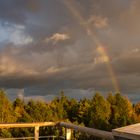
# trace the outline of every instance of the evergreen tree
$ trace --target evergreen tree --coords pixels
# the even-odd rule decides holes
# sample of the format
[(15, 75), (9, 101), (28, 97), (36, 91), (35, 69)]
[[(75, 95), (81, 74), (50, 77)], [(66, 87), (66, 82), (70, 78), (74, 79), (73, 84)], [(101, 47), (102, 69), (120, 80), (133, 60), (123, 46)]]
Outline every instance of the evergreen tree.
[(31, 122), (32, 120), (31, 116), (26, 112), (25, 107), (24, 101), (18, 98), (13, 102), (13, 104), (14, 110), (17, 123), (18, 122)]
[(13, 108), (11, 103), (7, 97), (5, 92), (3, 91), (5, 90), (0, 90), (0, 122), (2, 123), (11, 122), (15, 122), (15, 120)]
[(110, 102), (111, 106), (111, 115), (110, 122), (111, 128), (115, 128), (123, 126), (128, 125), (134, 122), (134, 112), (133, 107), (131, 103), (128, 99), (124, 97), (119, 93), (116, 93), (118, 94), (114, 94), (116, 95), (114, 96), (110, 94), (107, 99)]
[(68, 102), (69, 102), (66, 96), (64, 96), (64, 92), (62, 90), (61, 95), (59, 99), (58, 97), (54, 99), (51, 103), (51, 110), (52, 108), (53, 115), (56, 120), (56, 121), (61, 120), (66, 120), (68, 116), (67, 114), (67, 110)]
[(104, 99), (103, 96), (102, 96), (98, 93), (97, 92), (91, 101), (91, 105), (89, 113), (90, 115), (90, 119), (89, 117), (90, 123), (90, 127), (93, 127), (99, 129), (108, 130), (109, 125), (109, 121), (111, 113), (110, 106), (109, 102)]
[(43, 101), (36, 101), (30, 100), (26, 106), (25, 107), (26, 111), (30, 116), (33, 122), (38, 122), (51, 121), (52, 119), (52, 113), (50, 109), (49, 105), (48, 105)]
[(140, 115), (140, 102), (138, 102), (134, 107), (135, 111), (138, 116)]
[(77, 113), (78, 120), (76, 120), (80, 123), (84, 123), (87, 127), (89, 124), (89, 109), (91, 105), (89, 100), (85, 98), (86, 99), (80, 100)]

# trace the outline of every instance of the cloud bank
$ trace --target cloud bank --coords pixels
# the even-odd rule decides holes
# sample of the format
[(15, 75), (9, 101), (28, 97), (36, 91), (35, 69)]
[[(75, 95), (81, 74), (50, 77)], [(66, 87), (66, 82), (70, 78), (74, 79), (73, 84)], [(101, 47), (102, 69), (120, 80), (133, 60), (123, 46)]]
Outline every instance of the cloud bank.
[[(0, 2), (0, 80), (0, 86), (8, 90), (13, 89), (26, 89), (24, 95), (27, 96), (39, 96), (56, 95), (60, 90), (64, 89), (71, 98), (77, 91), (77, 98), (82, 97), (83, 91), (87, 94), (97, 91), (114, 91), (114, 89), (110, 75), (107, 66), (109, 62), (114, 74), (114, 76), (122, 92), (126, 93), (130, 90), (132, 95), (136, 90), (139, 94), (140, 89), (139, 85), (140, 81), (140, 45), (139, 8), (140, 4), (138, 0), (119, 0), (95, 1), (85, 0), (76, 1), (72, 0), (76, 11), (84, 20), (84, 24), (78, 21), (71, 11), (65, 4), (63, 0), (54, 1), (50, 0), (20, 1), (15, 0), (11, 1), (6, 0)], [(98, 48), (94, 39), (90, 37), (90, 32), (83, 28), (83, 24), (96, 34), (96, 36), (102, 44), (106, 52), (106, 55), (100, 55), (103, 53), (99, 53)]]

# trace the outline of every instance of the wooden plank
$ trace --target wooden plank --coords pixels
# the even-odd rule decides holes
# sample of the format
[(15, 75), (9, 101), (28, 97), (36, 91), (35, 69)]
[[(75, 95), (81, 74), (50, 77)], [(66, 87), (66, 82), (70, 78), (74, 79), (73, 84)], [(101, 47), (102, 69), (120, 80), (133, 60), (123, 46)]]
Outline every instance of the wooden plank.
[(58, 124), (62, 127), (64, 127), (76, 130), (87, 134), (102, 138), (105, 138), (109, 140), (115, 140), (112, 134), (112, 132), (102, 131), (104, 130), (99, 130), (91, 128), (79, 126), (69, 123), (61, 122)]
[(112, 130), (113, 135), (115, 136), (124, 138), (134, 140), (140, 140), (140, 123), (132, 125), (119, 128), (115, 129)]
[(58, 123), (52, 122), (38, 122), (34, 123), (0, 123), (0, 128), (16, 128), (20, 127), (18, 128), (25, 127), (33, 127), (37, 126), (41, 127), (46, 126), (54, 126)]

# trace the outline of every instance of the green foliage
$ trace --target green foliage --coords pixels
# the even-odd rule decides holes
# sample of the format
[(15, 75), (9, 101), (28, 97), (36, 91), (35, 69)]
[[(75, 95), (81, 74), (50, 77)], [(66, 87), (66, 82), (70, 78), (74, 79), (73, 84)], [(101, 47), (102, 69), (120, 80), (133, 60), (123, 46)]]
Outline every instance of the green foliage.
[(77, 115), (78, 121), (79, 123), (83, 123), (88, 126), (90, 120), (89, 118), (90, 116), (89, 115), (89, 111), (91, 104), (90, 106), (90, 101), (88, 99), (84, 99), (80, 101), (78, 106)]
[(67, 116), (67, 112), (69, 105), (69, 101), (66, 96), (65, 97), (62, 91), (61, 94), (60, 98), (56, 98), (52, 101), (50, 106), (52, 110), (53, 114), (53, 118), (54, 117), (56, 121), (60, 121), (61, 120), (62, 121), (63, 119), (63, 121), (67, 119), (68, 115)]
[(13, 106), (14, 110), (16, 119), (16, 122), (31, 122), (32, 120), (31, 116), (26, 112), (25, 108), (25, 104), (24, 103), (21, 99), (18, 98), (14, 101)]
[(9, 101), (4, 91), (2, 90), (0, 90), (0, 121), (1, 123), (14, 122), (15, 120), (15, 119), (12, 106), (11, 102)]
[(108, 129), (109, 121), (111, 113), (110, 106), (109, 102), (104, 99), (103, 96), (101, 96), (98, 92), (93, 98), (91, 102), (90, 111), (89, 109), (90, 119), (89, 118), (90, 122), (89, 126), (100, 129)]
[(134, 108), (137, 115), (140, 115), (140, 102), (138, 102), (135, 106)]
[(132, 105), (130, 101), (126, 98), (121, 95), (122, 94), (116, 93), (118, 94), (114, 94), (116, 95), (114, 96), (110, 94), (107, 99), (110, 102), (111, 106), (111, 115), (110, 122), (111, 128), (115, 128), (123, 126), (130, 124), (134, 122), (134, 117), (133, 119), (134, 114), (134, 110)]
[[(131, 102), (125, 97), (118, 93), (114, 95), (110, 94), (108, 95), (107, 99), (103, 97), (100, 93), (96, 93), (93, 97), (92, 99), (80, 99), (82, 100), (78, 101), (75, 99), (69, 99), (69, 98), (65, 96), (63, 91), (61, 92), (60, 97), (57, 97), (54, 99), (49, 103), (47, 103), (43, 101), (37, 101), (31, 100), (26, 103), (22, 100), (18, 98), (12, 104), (8, 99), (5, 92), (2, 90), (0, 90), (0, 122), (2, 123), (13, 122), (36, 122), (53, 121), (57, 122), (58, 121), (63, 121), (72, 122), (72, 123), (104, 130), (109, 130), (109, 131), (114, 128), (123, 126), (131, 124), (136, 122), (140, 122), (140, 103), (137, 104), (133, 106)], [(12, 129), (0, 129), (0, 135), (1, 137), (5, 137), (32, 136), (34, 130), (32, 129), (28, 129), (24, 128), (20, 129), (19, 128), (16, 128)], [(52, 134), (58, 135), (58, 131), (59, 130), (54, 127), (43, 127), (39, 130), (41, 135)], [(75, 137), (80, 138), (91, 139), (91, 137), (84, 134), (84, 135), (77, 132), (76, 131), (75, 136)]]
[(0, 136), (1, 138), (6, 137), (7, 138), (11, 138), (12, 136), (11, 132), (7, 129), (0, 129)]
[(76, 122), (77, 120), (78, 122), (77, 117), (79, 106), (79, 104), (77, 100), (75, 99), (71, 99), (70, 98), (69, 103), (67, 107), (67, 111), (68, 119), (72, 122)]
[(38, 122), (51, 121), (52, 115), (52, 114), (51, 110), (50, 110), (48, 105), (44, 102), (42, 101), (38, 101), (36, 102), (32, 100), (31, 101), (30, 100), (26, 106), (25, 104), (25, 109), (27, 113), (28, 113), (31, 118), (31, 120), (29, 121)]
[(34, 128), (14, 128), (10, 130), (10, 131), (12, 135), (12, 137), (33, 137), (34, 135)]

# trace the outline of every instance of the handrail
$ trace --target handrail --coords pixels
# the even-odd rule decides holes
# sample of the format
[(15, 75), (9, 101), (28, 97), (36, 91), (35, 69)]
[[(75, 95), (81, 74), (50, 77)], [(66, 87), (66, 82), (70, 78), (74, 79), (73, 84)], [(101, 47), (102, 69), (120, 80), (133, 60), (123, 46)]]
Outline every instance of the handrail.
[[(61, 127), (65, 127), (66, 129), (66, 133), (65, 138), (66, 140), (70, 140), (72, 130), (78, 131), (90, 135), (97, 137), (104, 138), (110, 140), (121, 139), (123, 136), (123, 139), (128, 139), (139, 140), (140, 138), (140, 123), (138, 124), (128, 126), (116, 129), (113, 129), (112, 132), (105, 131), (92, 128), (85, 127), (83, 126), (79, 126), (71, 123), (61, 122), (35, 122), (31, 123), (0, 123), (0, 129), (5, 128), (23, 128), (28, 127), (26, 128), (33, 127), (34, 127), (34, 136), (35, 140), (38, 140), (40, 136), (39, 135), (39, 128), (45, 126), (54, 126), (58, 127), (59, 130)], [(61, 137), (61, 134), (60, 134), (59, 138)], [(60, 133), (61, 133), (61, 131), (60, 129)], [(17, 137), (16, 139), (18, 139)]]
[(92, 135), (98, 137), (105, 138), (109, 140), (115, 140), (112, 134), (112, 132), (109, 132), (105, 131), (92, 128), (85, 127), (81, 126), (79, 126), (69, 123), (64, 122), (60, 122), (59, 125), (59, 126), (64, 127), (75, 130), (85, 133), (90, 134), (88, 135)]
[(23, 127), (21, 128), (26, 127), (34, 127), (39, 126), (37, 127), (50, 126), (54, 126), (58, 123), (52, 122), (35, 122), (31, 123), (0, 123), (0, 128), (12, 128)]
[(37, 137), (39, 137), (38, 130), (39, 132), (39, 127), (48, 126), (57, 126), (64, 127), (68, 129), (71, 129), (81, 132), (91, 135), (98, 137), (105, 138), (107, 138), (109, 140), (115, 140), (112, 134), (112, 132), (109, 132), (105, 131), (92, 128), (91, 128), (80, 126), (75, 125), (70, 123), (62, 122), (56, 123), (58, 122), (34, 122), (32, 123), (0, 123), (0, 128), (14, 128), (23, 127), (21, 128), (26, 127), (35, 127), (35, 137), (39, 138)]
[[(34, 136), (35, 140), (38, 140), (39, 138), (39, 128), (45, 126), (49, 126), (64, 127), (67, 129), (65, 130), (73, 130), (88, 134), (96, 137), (104, 138), (110, 140), (115, 140), (116, 136), (114, 133), (106, 131), (96, 129), (92, 128), (85, 127), (83, 126), (79, 126), (71, 123), (63, 122), (35, 122), (31, 123), (0, 123), (0, 129), (3, 128), (27, 128), (32, 127), (36, 128), (34, 130), (34, 134), (35, 134)], [(70, 131), (66, 131), (66, 139), (68, 139), (67, 136), (72, 134), (71, 133)], [(118, 138), (118, 135), (117, 136)]]
[(34, 135), (35, 140), (38, 140), (39, 138), (39, 127), (48, 126), (54, 126), (58, 123), (52, 122), (35, 122), (31, 123), (0, 123), (0, 128), (16, 128), (20, 127), (21, 128), (26, 128), (24, 127), (28, 128), (26, 127), (30, 128), (28, 127), (34, 127), (35, 129), (34, 128), (34, 133), (35, 137)]

